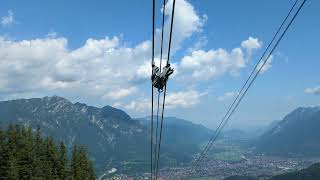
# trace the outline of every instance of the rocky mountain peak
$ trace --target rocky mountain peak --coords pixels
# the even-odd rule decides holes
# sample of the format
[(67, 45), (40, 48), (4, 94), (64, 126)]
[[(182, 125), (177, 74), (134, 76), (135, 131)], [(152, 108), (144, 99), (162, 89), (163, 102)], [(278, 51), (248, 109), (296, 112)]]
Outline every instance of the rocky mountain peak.
[(71, 103), (70, 101), (62, 97), (55, 95), (53, 96), (46, 96), (42, 98), (42, 101), (50, 103)]

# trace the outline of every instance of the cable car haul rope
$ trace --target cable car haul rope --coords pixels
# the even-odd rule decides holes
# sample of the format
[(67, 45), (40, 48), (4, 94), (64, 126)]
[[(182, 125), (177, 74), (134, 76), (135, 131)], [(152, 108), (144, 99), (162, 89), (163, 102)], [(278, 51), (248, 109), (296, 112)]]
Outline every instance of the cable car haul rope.
[[(170, 65), (170, 55), (174, 16), (175, 4), (175, 0), (173, 0), (172, 8), (170, 29), (169, 38), (168, 51), (166, 64), (162, 69), (163, 49), (164, 28), (165, 12), (165, 7), (167, 1), (163, 0), (162, 30), (161, 35), (160, 60), (160, 65), (159, 67), (155, 65), (155, 5), (155, 0), (153, 0), (152, 36), (152, 61), (151, 65), (152, 71), (151, 77), (152, 87), (151, 123), (150, 152), (151, 150), (150, 163), (150, 171), (151, 179), (157, 179), (158, 177), (159, 164), (160, 156), (160, 152), (162, 136), (163, 123), (165, 102), (167, 83), (170, 75), (173, 74), (174, 70)], [(154, 124), (154, 89), (157, 89), (158, 93), (157, 100), (156, 126), (155, 133), (153, 132)], [(160, 97), (162, 93), (162, 107), (160, 110)], [(159, 115), (161, 109), (160, 130), (159, 127)], [(155, 136), (155, 142), (153, 141)]]

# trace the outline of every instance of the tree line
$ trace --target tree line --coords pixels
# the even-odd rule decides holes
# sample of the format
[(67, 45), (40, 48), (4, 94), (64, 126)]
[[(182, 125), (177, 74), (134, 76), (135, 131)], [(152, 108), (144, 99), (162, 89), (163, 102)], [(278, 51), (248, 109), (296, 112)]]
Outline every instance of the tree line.
[(91, 162), (88, 158), (87, 153), (84, 147), (75, 145), (69, 158), (66, 146), (63, 142), (57, 145), (51, 137), (42, 137), (40, 127), (34, 133), (31, 127), (27, 127), (16, 125), (10, 125), (5, 129), (0, 129), (0, 179), (16, 180), (17, 179), (33, 179), (38, 180), (42, 179), (53, 180), (93, 180), (96, 178), (93, 166)]

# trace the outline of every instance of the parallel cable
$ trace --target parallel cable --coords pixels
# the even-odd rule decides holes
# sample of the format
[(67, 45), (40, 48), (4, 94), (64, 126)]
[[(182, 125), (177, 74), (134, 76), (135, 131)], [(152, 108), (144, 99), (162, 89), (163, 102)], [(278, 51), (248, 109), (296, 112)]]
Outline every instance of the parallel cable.
[(156, 170), (157, 158), (157, 152), (158, 136), (158, 131), (159, 117), (160, 97), (160, 91), (158, 91), (157, 104), (157, 110), (156, 125), (155, 140), (154, 155), (154, 174), (156, 174)]
[(299, 0), (296, 0), (294, 4), (291, 8), (289, 12), (285, 18), (282, 23), (277, 30), (277, 31), (270, 42), (259, 60), (256, 64), (253, 71), (251, 72), (250, 76), (249, 76), (239, 92), (223, 118), (219, 125), (216, 129), (213, 136), (211, 138), (203, 150), (199, 157), (197, 161), (201, 160), (202, 156), (203, 156), (204, 152), (208, 151), (208, 147), (210, 143), (213, 139), (223, 123), (227, 116), (230, 112), (232, 108), (235, 104), (236, 102), (239, 98), (241, 93), (247, 85), (249, 81), (252, 77), (259, 65), (262, 61), (268, 50), (271, 46), (278, 35), (283, 26), (289, 17), (292, 12), (298, 1)]
[(169, 60), (170, 62), (170, 58), (171, 42), (172, 38), (173, 26), (174, 19), (175, 5), (175, 0), (173, 0), (173, 5), (172, 9), (171, 22), (170, 30), (169, 43), (168, 51), (167, 60), (167, 65), (171, 64), (170, 63)]
[(162, 22), (162, 26), (161, 41), (160, 56), (160, 64), (159, 69), (160, 67), (160, 73), (162, 69), (162, 63), (163, 47), (163, 41), (164, 31), (165, 15), (165, 10), (166, 0), (163, 0), (163, 11)]
[(158, 146), (157, 162), (156, 170), (156, 174), (155, 175), (157, 180), (159, 167), (160, 151), (161, 146), (162, 134), (163, 125), (164, 113), (165, 101), (166, 93), (166, 89), (167, 85), (165, 85), (164, 90), (163, 100), (162, 107), (161, 123), (160, 130), (160, 136)]
[[(153, 160), (152, 162), (153, 154), (153, 103), (154, 89), (152, 83), (151, 86), (152, 92), (151, 109), (151, 126), (150, 149), (150, 172), (151, 180), (153, 179), (153, 171), (152, 173), (153, 167)], [(154, 47), (155, 41), (154, 43), (155, 35), (155, 0), (153, 0), (152, 24), (152, 58), (151, 67), (151, 71), (153, 71), (154, 63)]]
[(150, 146), (151, 150), (150, 148), (151, 153), (150, 158), (150, 165), (151, 163), (150, 172), (151, 180), (153, 179), (153, 159), (152, 161), (153, 157), (153, 98), (154, 94), (153, 85), (151, 85), (152, 91), (152, 99), (151, 112), (152, 110), (151, 115), (151, 141)]
[[(157, 107), (156, 128), (156, 134), (155, 145), (156, 143), (154, 150), (154, 160), (155, 158), (154, 165), (154, 170), (156, 173), (156, 168), (157, 158), (156, 153), (157, 155), (157, 146), (156, 146), (158, 143), (158, 135), (159, 117), (159, 113), (160, 95), (161, 91), (158, 91)], [(160, 74), (162, 69), (162, 65), (163, 47), (164, 31), (165, 13), (165, 6), (166, 2), (167, 1), (163, 0), (163, 8), (162, 23), (161, 38), (160, 55), (160, 64), (159, 68)]]
[[(156, 173), (155, 175), (157, 180), (159, 167), (160, 156), (160, 152), (162, 136), (163, 126), (164, 113), (165, 101), (167, 85), (165, 83), (164, 90), (162, 109), (161, 122), (160, 132), (160, 136), (158, 145), (157, 158), (158, 156), (157, 160)], [(169, 42), (167, 58), (167, 61), (166, 66), (170, 65), (170, 57), (172, 37), (173, 26), (174, 16), (175, 4), (176, 0), (173, 0), (172, 10), (171, 19), (170, 31)]]
[[(245, 96), (247, 93), (249, 89), (252, 85), (269, 59), (276, 48), (284, 36), (287, 31), (298, 14), (306, 1), (307, 0), (304, 0), (302, 4), (300, 6), (298, 10), (293, 17), (284, 31), (281, 35), (280, 37), (273, 48), (272, 49), (263, 63), (260, 67), (252, 80), (246, 89), (243, 94), (240, 98), (235, 107), (229, 115), (226, 120), (226, 121), (223, 126), (220, 130), (215, 139), (219, 136), (222, 130), (228, 122), (230, 119), (230, 118), (237, 108), (242, 100)], [(215, 141), (211, 142), (214, 143), (214, 142)]]
[[(258, 70), (259, 71), (256, 70), (259, 65), (262, 61), (263, 57), (264, 58), (267, 51), (275, 39), (290, 15), (292, 11), (296, 5), (298, 1), (299, 0), (296, 0), (290, 11), (278, 30), (271, 42), (254, 69), (239, 93), (221, 122), (219, 126), (215, 132), (215, 135), (211, 138), (206, 147), (204, 150), (207, 151), (211, 148), (212, 145), (220, 134), (222, 130), (228, 122), (240, 103), (247, 93), (249, 89), (252, 85), (269, 59), (276, 48), (282, 39), (294, 20), (300, 11), (304, 4), (305, 4), (306, 0), (303, 0), (302, 4), (301, 4), (291, 20), (284, 30), (267, 56)], [(254, 73), (255, 72), (256, 72), (253, 78), (243, 93), (242, 92), (244, 88), (251, 78)], [(200, 162), (205, 154), (206, 153), (201, 153), (201, 156), (199, 156), (198, 161), (200, 160)], [(236, 105), (233, 107), (234, 103)], [(221, 124), (223, 124), (222, 126), (221, 128)]]

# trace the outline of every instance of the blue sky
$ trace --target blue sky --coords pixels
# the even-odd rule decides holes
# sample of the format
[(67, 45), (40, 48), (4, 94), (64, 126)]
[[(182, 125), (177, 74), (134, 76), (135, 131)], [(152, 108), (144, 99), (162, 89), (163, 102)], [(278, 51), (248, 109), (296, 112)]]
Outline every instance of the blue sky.
[[(65, 1), (61, 0), (52, 1), (32, 0), (28, 1), (2, 0), (0, 8), (0, 96), (1, 100), (58, 95), (65, 97), (74, 102), (78, 101), (98, 106), (111, 105), (121, 108), (134, 117), (143, 116), (149, 114), (150, 101), (149, 64), (151, 53), (151, 1), (114, 1), (96, 0), (92, 1), (74, 0)], [(246, 78), (279, 25), (294, 2), (293, 0), (281, 1), (272, 0), (268, 1), (215, 1), (177, 0), (175, 26), (173, 34), (174, 50), (171, 59), (176, 71), (168, 86), (168, 107), (165, 114), (191, 120), (214, 128)], [(253, 86), (232, 119), (230, 126), (242, 128), (266, 124), (273, 120), (278, 120), (298, 106), (312, 106), (320, 104), (319, 55), (320, 27), (317, 21), (320, 17), (320, 1), (308, 0), (301, 12), (274, 54), (272, 60)], [(160, 28), (161, 8), (161, 0), (157, 5), (157, 28)], [(170, 12), (166, 16), (168, 24)]]

